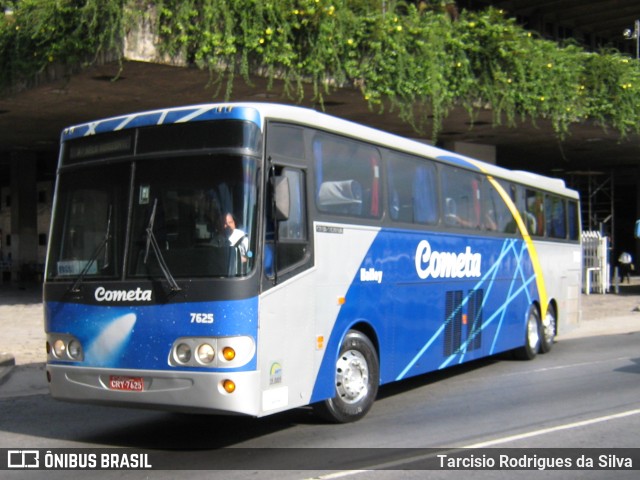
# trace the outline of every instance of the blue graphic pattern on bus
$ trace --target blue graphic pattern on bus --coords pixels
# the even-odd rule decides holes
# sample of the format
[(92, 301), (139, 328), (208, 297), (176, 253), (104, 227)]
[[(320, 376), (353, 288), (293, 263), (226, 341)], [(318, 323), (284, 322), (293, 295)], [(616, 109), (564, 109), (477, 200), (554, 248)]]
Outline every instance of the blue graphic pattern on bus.
[(538, 298), (535, 276), (525, 241), (518, 238), (469, 237), (447, 234), (381, 230), (367, 253), (346, 295), (346, 301), (336, 321), (318, 377), (312, 400), (319, 400), (333, 394), (334, 384), (325, 380), (333, 378), (334, 362), (340, 348), (341, 335), (354, 325), (363, 322), (369, 324), (375, 332), (380, 351), (380, 380), (382, 384), (522, 346), (527, 307)]
[(62, 134), (63, 142), (76, 138), (101, 133), (105, 133), (122, 130), (128, 128), (151, 126), (165, 124), (181, 123), (193, 121), (220, 120), (230, 119), (235, 120), (246, 120), (251, 121), (262, 128), (262, 122), (259, 112), (253, 108), (247, 107), (226, 108), (217, 106), (206, 105), (199, 107), (194, 107), (138, 113), (120, 117), (104, 119), (67, 129)]
[[(173, 343), (178, 337), (218, 337), (243, 335), (257, 338), (257, 298), (245, 300), (217, 302), (182, 303), (147, 306), (114, 306), (110, 307), (56, 302), (46, 302), (46, 331), (67, 333), (76, 337), (84, 347), (84, 360), (75, 365), (90, 367), (166, 370), (189, 369), (186, 367), (170, 367), (168, 361), (170, 350)], [(192, 312), (212, 312), (214, 323), (194, 323)], [(255, 356), (249, 363), (234, 370), (243, 371), (253, 370), (257, 367)], [(225, 371), (233, 370), (226, 367)]]

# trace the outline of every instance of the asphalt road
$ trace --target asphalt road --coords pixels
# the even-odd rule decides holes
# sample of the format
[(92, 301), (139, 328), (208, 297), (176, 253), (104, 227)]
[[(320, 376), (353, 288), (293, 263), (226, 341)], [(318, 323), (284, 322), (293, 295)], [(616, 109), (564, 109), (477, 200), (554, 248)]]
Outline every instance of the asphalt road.
[[(42, 367), (35, 365), (19, 366), (5, 382), (0, 397), (0, 447), (14, 449), (80, 447), (85, 448), (124, 447), (148, 449), (187, 468), (208, 468), (189, 472), (188, 478), (213, 478), (211, 473), (223, 463), (216, 463), (214, 449), (230, 447), (253, 449), (305, 448), (309, 451), (250, 450), (246, 463), (240, 456), (237, 465), (248, 470), (222, 471), (213, 476), (236, 479), (261, 478), (295, 479), (313, 478), (425, 478), (460, 478), (462, 472), (406, 470), (431, 451), (417, 451), (398, 460), (399, 449), (445, 449), (461, 447), (492, 448), (640, 448), (640, 333), (563, 340), (557, 343), (550, 354), (541, 355), (529, 363), (504, 357), (487, 359), (381, 388), (378, 400), (366, 418), (356, 424), (328, 425), (317, 421), (306, 408), (259, 419), (175, 414), (64, 403), (53, 400), (46, 393)], [(474, 478), (510, 478), (517, 473), (519, 478), (636, 478), (638, 473), (622, 470), (594, 471), (528, 471), (508, 472), (492, 470), (467, 472)], [(86, 478), (87, 471), (11, 472), (0, 472), (1, 478)], [(91, 473), (92, 478), (178, 478), (180, 472), (138, 472), (104, 471)], [(382, 465), (395, 471), (359, 472)], [(270, 467), (287, 471), (263, 471)]]

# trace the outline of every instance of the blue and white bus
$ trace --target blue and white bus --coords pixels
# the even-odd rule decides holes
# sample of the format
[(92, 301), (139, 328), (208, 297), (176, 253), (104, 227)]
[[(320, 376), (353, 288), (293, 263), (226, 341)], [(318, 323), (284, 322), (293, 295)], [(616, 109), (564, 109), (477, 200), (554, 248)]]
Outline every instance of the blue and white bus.
[(309, 404), (331, 421), (348, 422), (362, 418), (372, 406), (380, 385), (507, 351), (528, 359), (551, 348), (559, 328), (567, 328), (578, 321), (581, 271), (579, 196), (561, 181), (525, 172), (514, 172), (301, 107), (250, 103), (201, 105), (131, 114), (71, 127), (63, 130), (44, 290), (48, 361), (46, 366), (52, 396), (64, 400), (171, 410), (261, 416)]

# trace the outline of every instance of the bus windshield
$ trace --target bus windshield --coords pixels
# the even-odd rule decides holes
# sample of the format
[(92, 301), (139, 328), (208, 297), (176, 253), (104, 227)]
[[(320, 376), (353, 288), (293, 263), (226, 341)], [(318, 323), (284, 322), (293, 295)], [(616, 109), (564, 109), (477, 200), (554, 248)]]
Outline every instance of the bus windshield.
[(123, 278), (138, 279), (163, 277), (163, 264), (173, 277), (231, 277), (248, 274), (253, 267), (257, 181), (257, 162), (255, 158), (237, 155), (178, 157), (147, 159), (135, 162), (83, 167), (60, 174), (60, 195), (54, 220), (55, 243), (51, 245), (51, 255), (46, 278), (53, 280), (74, 280), (81, 276), (85, 278)]

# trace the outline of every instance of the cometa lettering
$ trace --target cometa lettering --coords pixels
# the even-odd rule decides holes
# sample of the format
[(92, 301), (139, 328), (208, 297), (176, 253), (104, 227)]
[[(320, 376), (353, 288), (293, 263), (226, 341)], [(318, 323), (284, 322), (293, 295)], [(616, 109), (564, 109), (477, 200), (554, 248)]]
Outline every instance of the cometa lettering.
[(94, 296), (96, 301), (101, 302), (105, 301), (110, 302), (128, 302), (139, 301), (150, 302), (152, 299), (152, 290), (143, 290), (139, 287), (134, 290), (108, 290), (103, 287), (98, 287), (95, 291)]
[(432, 251), (432, 248), (427, 240), (422, 240), (417, 246), (415, 258), (415, 265), (418, 276), (422, 279), (433, 278), (469, 278), (481, 276), (481, 265), (482, 257), (480, 253), (473, 253), (470, 246), (466, 247), (465, 251), (460, 253)]

